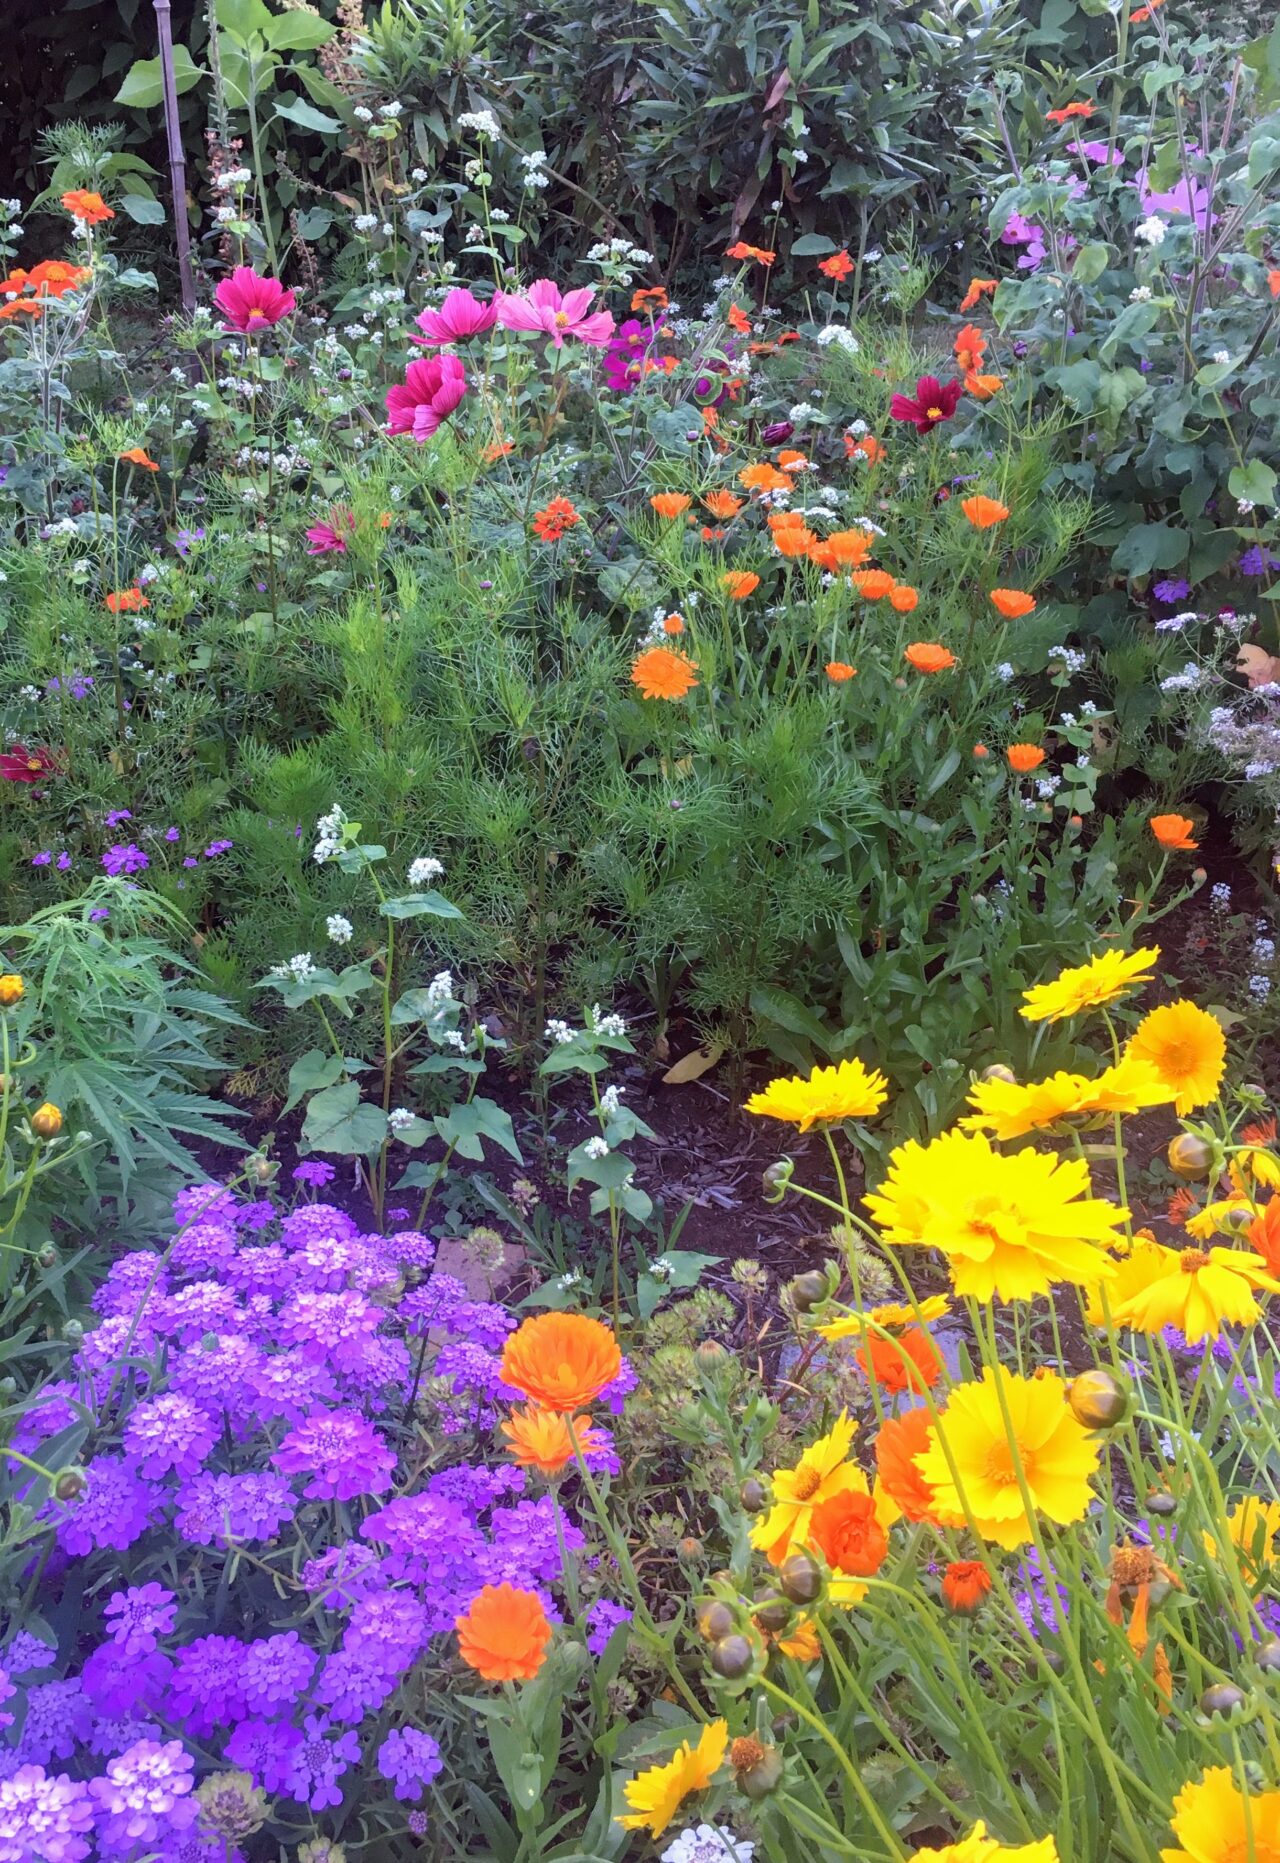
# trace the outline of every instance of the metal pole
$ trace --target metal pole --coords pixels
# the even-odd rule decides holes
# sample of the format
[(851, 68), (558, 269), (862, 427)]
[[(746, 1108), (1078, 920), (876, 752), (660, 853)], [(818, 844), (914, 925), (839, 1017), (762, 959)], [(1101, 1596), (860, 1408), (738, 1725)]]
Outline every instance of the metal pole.
[(185, 174), (185, 161), (181, 141), (172, 44), (170, 0), (153, 0), (157, 23), (171, 185), (173, 216), (183, 309), (189, 314), (196, 309), (196, 293), (190, 253)]

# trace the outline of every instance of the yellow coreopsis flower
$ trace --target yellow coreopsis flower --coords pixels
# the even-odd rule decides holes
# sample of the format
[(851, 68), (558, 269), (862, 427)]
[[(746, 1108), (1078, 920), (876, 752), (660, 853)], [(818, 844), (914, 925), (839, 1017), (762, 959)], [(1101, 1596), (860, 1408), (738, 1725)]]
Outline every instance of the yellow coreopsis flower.
[(1250, 1197), (1243, 1195), (1214, 1200), (1186, 1219), (1183, 1226), (1190, 1235), (1201, 1241), (1207, 1240), (1216, 1233), (1245, 1234), (1258, 1214), (1258, 1208)]
[(1001, 1142), (1049, 1127), (1068, 1116), (1125, 1115), (1172, 1100), (1174, 1091), (1149, 1064), (1127, 1056), (1094, 1079), (1061, 1071), (1041, 1082), (1025, 1084), (994, 1079), (976, 1082), (969, 1093), (969, 1103), (977, 1110), (959, 1122), (965, 1129), (989, 1131)]
[(1151, 980), (1151, 973), (1160, 956), (1158, 947), (1145, 947), (1131, 953), (1110, 950), (1098, 953), (1084, 965), (1066, 969), (1053, 981), (1023, 991), (1024, 1005), (1019, 1013), (1029, 1021), (1057, 1021), (1089, 1009), (1105, 1005)]
[(861, 1469), (847, 1458), (857, 1425), (843, 1410), (830, 1431), (807, 1449), (793, 1468), (777, 1470), (772, 1476), (773, 1506), (751, 1531), (751, 1546), (764, 1551), (771, 1564), (780, 1565), (793, 1546), (806, 1540), (814, 1506), (845, 1491), (868, 1492), (866, 1478)]
[(719, 1719), (704, 1727), (695, 1746), (684, 1740), (668, 1764), (646, 1768), (622, 1788), (630, 1811), (615, 1818), (620, 1825), (633, 1829), (648, 1829), (655, 1838), (662, 1834), (671, 1822), (684, 1799), (693, 1793), (705, 1789), (723, 1761), (728, 1743), (727, 1721)]
[[(1238, 1502), (1226, 1521), (1228, 1539), (1241, 1553), (1241, 1562), (1250, 1579), (1258, 1578), (1264, 1569), (1276, 1562), (1276, 1537), (1280, 1532), (1280, 1501), (1262, 1499), (1256, 1496), (1248, 1496)], [(1203, 1536), (1205, 1548), (1211, 1558), (1218, 1554), (1217, 1541), (1206, 1532)]]
[(1106, 1309), (1101, 1298), (1102, 1281), (1086, 1286), (1086, 1318), (1092, 1326), (1108, 1325), (1107, 1307), (1113, 1314), (1117, 1305), (1130, 1299), (1167, 1272), (1166, 1250), (1156, 1243), (1150, 1232), (1138, 1232), (1132, 1245), (1117, 1262), (1114, 1275), (1106, 1281)]
[(1099, 1445), (1068, 1409), (1065, 1381), (1054, 1375), (1024, 1378), (987, 1366), (981, 1379), (954, 1387), (929, 1446), (914, 1458), (916, 1468), (934, 1491), (934, 1511), (944, 1525), (966, 1526), (966, 1506), (981, 1536), (1009, 1550), (1032, 1541), (1033, 1531), (1019, 1479), (1019, 1466), (1032, 1509), (1062, 1526), (1083, 1518), (1093, 1497), (1090, 1482), (1099, 1462)]
[(988, 1836), (984, 1822), (978, 1822), (964, 1840), (938, 1848), (917, 1849), (911, 1853), (910, 1863), (1006, 1863), (1060, 1863), (1055, 1839), (1051, 1835), (1029, 1845), (1009, 1847)]
[(877, 1070), (867, 1070), (859, 1059), (849, 1059), (832, 1066), (814, 1068), (809, 1076), (778, 1077), (746, 1102), (746, 1111), (796, 1124), (802, 1134), (817, 1124), (835, 1122), (850, 1118), (869, 1118), (880, 1110), (887, 1096), (887, 1082)]
[(935, 1295), (921, 1300), (916, 1308), (904, 1303), (887, 1303), (870, 1308), (864, 1313), (850, 1314), (816, 1329), (822, 1337), (830, 1341), (863, 1337), (870, 1322), (890, 1332), (902, 1331), (919, 1325), (926, 1326), (943, 1317), (950, 1311), (951, 1304), (947, 1296)]
[(1111, 1277), (1116, 1267), (1101, 1250), (1115, 1240), (1128, 1211), (1091, 1196), (1087, 1163), (1026, 1150), (1006, 1155), (995, 1150), (984, 1134), (969, 1135), (956, 1129), (923, 1146), (912, 1140), (894, 1150), (880, 1191), (863, 1199), (890, 1244), (936, 1246), (949, 1259), (955, 1292), (985, 1301), (1031, 1299), (1059, 1283), (1086, 1285)]
[(1182, 1117), (1216, 1099), (1226, 1063), (1226, 1037), (1216, 1018), (1189, 1001), (1179, 1000), (1152, 1010), (1141, 1020), (1126, 1047), (1126, 1056), (1147, 1062), (1174, 1092), (1176, 1112)]
[(1255, 1289), (1280, 1294), (1280, 1283), (1267, 1275), (1265, 1259), (1248, 1251), (1228, 1248), (1172, 1250), (1157, 1244), (1162, 1258), (1161, 1269), (1143, 1288), (1112, 1308), (1112, 1323), (1152, 1335), (1170, 1324), (1180, 1329), (1190, 1345), (1217, 1336), (1224, 1324), (1254, 1325), (1260, 1314)]
[(1178, 1847), (1161, 1849), (1161, 1863), (1246, 1863), (1280, 1863), (1280, 1791), (1272, 1790), (1249, 1795), (1247, 1802), (1228, 1766), (1207, 1769), (1198, 1781), (1189, 1781), (1175, 1797), (1171, 1822)]
[(1280, 1157), (1268, 1149), (1254, 1146), (1239, 1151), (1229, 1162), (1228, 1173), (1233, 1183), (1243, 1196), (1248, 1194), (1249, 1182), (1271, 1189), (1280, 1188)]

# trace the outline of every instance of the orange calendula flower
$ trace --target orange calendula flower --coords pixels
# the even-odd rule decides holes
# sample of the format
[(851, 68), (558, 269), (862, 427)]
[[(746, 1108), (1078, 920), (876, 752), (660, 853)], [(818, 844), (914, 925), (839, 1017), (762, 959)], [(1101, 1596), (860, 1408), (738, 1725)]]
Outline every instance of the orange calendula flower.
[(815, 533), (810, 530), (802, 522), (779, 527), (773, 533), (774, 546), (780, 554), (791, 557), (805, 555), (818, 540)]
[(760, 585), (760, 576), (752, 571), (730, 570), (722, 574), (721, 581), (730, 597), (735, 600), (742, 600), (754, 592)]
[(869, 434), (855, 440), (847, 434), (845, 440), (846, 455), (850, 458), (861, 457), (871, 464), (880, 463), (887, 455), (887, 450), (881, 442)]
[(158, 472), (160, 468), (157, 462), (151, 459), (143, 447), (135, 447), (123, 453), (119, 456), (121, 462), (131, 464), (153, 472)]
[(775, 251), (759, 248), (740, 240), (726, 250), (726, 256), (741, 262), (753, 260), (767, 267), (771, 266), (777, 256)]
[(930, 1334), (916, 1325), (904, 1331), (893, 1341), (867, 1332), (864, 1344), (854, 1354), (856, 1362), (870, 1383), (894, 1395), (910, 1390), (917, 1393), (936, 1384), (943, 1371), (942, 1358)]
[(786, 474), (767, 462), (762, 462), (744, 468), (738, 475), (739, 482), (749, 490), (758, 490), (762, 492), (787, 491), (792, 490), (792, 482)]
[(990, 592), (990, 602), (1004, 618), (1017, 618), (1030, 613), (1036, 608), (1035, 598), (1029, 593), (1023, 590), (1008, 588), (996, 588)]
[(1166, 850), (1195, 851), (1200, 844), (1192, 838), (1193, 820), (1176, 813), (1152, 815), (1149, 825), (1157, 843)]
[(143, 593), (140, 587), (136, 586), (125, 590), (111, 592), (105, 598), (105, 605), (111, 613), (126, 613), (139, 612), (150, 606), (149, 600)]
[(895, 586), (895, 580), (888, 572), (877, 569), (855, 571), (850, 578), (851, 583), (860, 595), (869, 600), (878, 600), (888, 596)]
[(958, 1615), (974, 1615), (992, 1589), (992, 1581), (986, 1567), (980, 1561), (953, 1561), (945, 1567), (941, 1584), (941, 1594), (949, 1609)]
[(993, 295), (998, 287), (998, 280), (971, 277), (968, 288), (958, 308), (962, 315), (973, 309), (984, 295)]
[(933, 1488), (920, 1472), (917, 1460), (930, 1446), (933, 1439), (931, 1419), (927, 1408), (918, 1407), (897, 1418), (885, 1418), (873, 1446), (880, 1485), (910, 1523), (933, 1519), (935, 1503)]
[(699, 683), (696, 677), (697, 663), (682, 653), (666, 647), (656, 646), (639, 654), (631, 664), (630, 679), (644, 698), (674, 701), (682, 699)]
[(115, 217), (114, 210), (108, 207), (99, 193), (83, 189), (68, 191), (61, 196), (61, 205), (75, 217), (91, 227)]
[(1076, 101), (1047, 113), (1047, 121), (1060, 124), (1073, 119), (1086, 119), (1094, 113), (1095, 105), (1090, 102)]
[(584, 1454), (602, 1447), (602, 1439), (592, 1431), (591, 1417), (583, 1415), (573, 1420), (572, 1434), (567, 1417), (559, 1412), (531, 1405), (521, 1409), (515, 1409), (501, 1425), (502, 1434), (507, 1438), (506, 1449), (516, 1464), (548, 1476), (559, 1472), (575, 1460), (575, 1439), (579, 1450)]
[(742, 501), (726, 489), (719, 489), (705, 496), (702, 501), (705, 509), (715, 518), (723, 520), (732, 519), (742, 507)]
[(1006, 749), (1006, 759), (1011, 769), (1020, 774), (1028, 774), (1041, 766), (1045, 760), (1045, 751), (1039, 746), (1028, 743), (1015, 743)]
[(849, 529), (832, 532), (826, 540), (826, 545), (839, 565), (844, 568), (856, 568), (863, 564), (871, 552), (872, 540), (870, 533), (861, 529)]
[(867, 1586), (856, 1581), (876, 1575), (888, 1554), (888, 1537), (876, 1513), (876, 1504), (863, 1479), (863, 1491), (848, 1488), (822, 1500), (813, 1507), (804, 1542), (820, 1551), (831, 1572), (830, 1597), (837, 1604), (855, 1604), (867, 1595)]
[(833, 660), (827, 663), (825, 667), (826, 677), (833, 683), (843, 683), (856, 676), (856, 667), (846, 662)]
[(1267, 274), (1267, 280), (1270, 293), (1273, 298), (1280, 297), (1280, 269), (1270, 269)]
[(968, 521), (976, 528), (987, 529), (1005, 521), (1010, 515), (1010, 509), (1000, 502), (984, 495), (978, 494), (962, 500), (961, 507)]
[(552, 1312), (527, 1318), (505, 1342), (500, 1370), (502, 1380), (545, 1409), (570, 1413), (591, 1402), (619, 1374), (622, 1356), (612, 1331), (598, 1320), (580, 1314)]
[(649, 501), (651, 506), (658, 515), (666, 520), (672, 520), (682, 515), (689, 507), (692, 501), (687, 494), (671, 492), (653, 494)]
[(912, 667), (923, 674), (935, 674), (952, 669), (957, 663), (955, 656), (942, 645), (935, 643), (916, 642), (908, 645), (904, 651), (904, 656)]
[(493, 464), (514, 450), (514, 442), (501, 440), (497, 440), (488, 444), (483, 450), (482, 457), (483, 462), (487, 464)]
[(634, 313), (645, 310), (658, 311), (668, 309), (669, 301), (667, 290), (662, 287), (639, 288), (634, 292), (630, 304), (630, 308)]
[(542, 541), (553, 542), (560, 540), (566, 532), (581, 521), (581, 516), (568, 498), (559, 497), (550, 501), (547, 507), (534, 514), (532, 529)]
[(661, 624), (664, 633), (670, 636), (677, 636), (683, 634), (685, 630), (685, 624), (683, 616), (678, 612), (673, 611), (665, 616)]
[(978, 400), (986, 400), (992, 398), (1003, 386), (1003, 379), (997, 375), (980, 373), (976, 371), (968, 371), (964, 377), (964, 385), (967, 392)]
[(913, 586), (904, 584), (895, 584), (889, 593), (889, 601), (892, 608), (899, 613), (909, 613), (914, 611), (919, 602), (919, 593)]
[(964, 373), (977, 371), (981, 366), (986, 344), (985, 338), (979, 329), (971, 324), (967, 324), (955, 335), (954, 352), (957, 364)]
[(842, 281), (851, 276), (855, 268), (854, 264), (846, 248), (819, 261), (818, 270), (827, 277), (836, 281)]
[(497, 1586), (487, 1585), (479, 1592), (466, 1613), (455, 1620), (460, 1654), (465, 1662), (487, 1681), (531, 1680), (541, 1668), (553, 1632), (538, 1594), (504, 1583)]

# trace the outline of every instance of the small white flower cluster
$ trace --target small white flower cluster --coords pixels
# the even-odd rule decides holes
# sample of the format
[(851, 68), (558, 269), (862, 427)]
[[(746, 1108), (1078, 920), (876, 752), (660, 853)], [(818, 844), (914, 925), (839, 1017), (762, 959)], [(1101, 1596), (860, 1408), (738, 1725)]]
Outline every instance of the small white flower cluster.
[(559, 1276), (555, 1284), (562, 1290), (567, 1291), (583, 1284), (584, 1280), (582, 1273), (576, 1270), (570, 1270)]
[(474, 112), (464, 112), (457, 117), (455, 126), (459, 131), (470, 130), (496, 141), (501, 140), (501, 130), (497, 119), (491, 111), (485, 109)]
[(1153, 295), (1152, 290), (1149, 286), (1142, 285), (1134, 288), (1129, 295), (1129, 301), (1134, 303), (1147, 302), (1151, 301)]
[(1193, 690), (1203, 683), (1205, 676), (1205, 669), (1193, 662), (1186, 662), (1181, 673), (1171, 675), (1160, 681), (1160, 690), (1165, 691), (1186, 691)]
[(546, 171), (547, 157), (545, 151), (536, 150), (520, 154), (518, 161), (523, 171), (522, 181), (525, 188), (541, 190), (548, 186), (550, 178)]
[(815, 340), (822, 347), (836, 346), (849, 355), (859, 353), (860, 345), (857, 339), (846, 326), (828, 325), (818, 332)]
[(610, 1085), (600, 1096), (600, 1110), (607, 1117), (614, 1117), (621, 1109), (621, 1099), (625, 1090), (617, 1085)]
[(460, 1030), (449, 1030), (443, 1032), (439, 1037), (442, 1046), (460, 1053), (465, 1052), (467, 1048), (467, 1039)]
[(1213, 352), (1211, 360), (1215, 365), (1226, 366), (1230, 364), (1231, 360), (1230, 354), (1227, 350), (1221, 349)]
[(315, 975), (318, 967), (314, 963), (310, 952), (297, 954), (285, 963), (272, 967), (269, 973), (274, 978), (299, 982), (305, 982)]
[(1015, 676), (1015, 669), (1011, 662), (1001, 662), (995, 668), (996, 675), (1005, 683), (1011, 682)]
[(584, 1157), (594, 1160), (601, 1160), (610, 1155), (610, 1148), (604, 1138), (599, 1136), (593, 1136), (586, 1141), (583, 1146)]
[(800, 402), (789, 409), (787, 418), (794, 424), (799, 425), (821, 419), (821, 413), (815, 406), (808, 402)]
[(439, 1007), (444, 1001), (453, 1000), (454, 984), (452, 974), (448, 969), (435, 974), (427, 988), (427, 1001), (433, 1009)]
[(1259, 974), (1250, 976), (1247, 981), (1247, 987), (1251, 996), (1259, 1002), (1265, 1001), (1270, 995), (1272, 988), (1272, 978)]
[(612, 260), (635, 265), (649, 264), (653, 263), (653, 254), (632, 244), (624, 239), (616, 238), (606, 242), (599, 242), (587, 251), (586, 260), (596, 262)]
[(390, 101), (379, 106), (378, 114), (386, 119), (395, 120), (403, 114), (403, 104), (398, 101)]
[(621, 1015), (614, 1012), (603, 1012), (599, 1004), (594, 1004), (591, 1009), (587, 1021), (588, 1030), (595, 1033), (615, 1037), (625, 1036), (627, 1032), (627, 1023)]
[(317, 823), (317, 839), (313, 851), (313, 858), (317, 864), (323, 864), (337, 853), (342, 845), (343, 831), (347, 818), (341, 806), (335, 804), (327, 815), (321, 817)]
[(1087, 655), (1083, 652), (1060, 644), (1049, 648), (1048, 653), (1049, 661), (1060, 661), (1064, 671), (1070, 674), (1076, 674), (1083, 670), (1087, 662)]
[(333, 943), (343, 946), (351, 942), (354, 930), (352, 923), (342, 914), (333, 914), (326, 918), (326, 929), (328, 936)]
[(1187, 626), (1198, 623), (1201, 618), (1196, 610), (1189, 610), (1180, 612), (1172, 616), (1162, 618), (1155, 623), (1155, 630), (1164, 632), (1178, 631)]
[(411, 889), (416, 890), (443, 876), (445, 870), (442, 862), (434, 857), (427, 856), (415, 859), (410, 865), (408, 872), (408, 883)]
[(378, 224), (378, 216), (370, 213), (364, 213), (355, 216), (352, 223), (356, 232), (365, 233), (372, 231)]
[(660, 1281), (665, 1281), (669, 1279), (673, 1271), (673, 1265), (664, 1253), (658, 1257), (650, 1264), (649, 1271), (652, 1277)]
[(1166, 224), (1158, 215), (1152, 215), (1139, 222), (1135, 230), (1137, 238), (1152, 247), (1157, 247), (1163, 243), (1167, 229)]
[(388, 1126), (394, 1134), (407, 1130), (413, 1123), (416, 1116), (411, 1110), (404, 1108), (394, 1108), (388, 1114)]
[(547, 1022), (544, 1033), (544, 1040), (553, 1045), (566, 1045), (576, 1039), (576, 1032), (564, 1019), (552, 1018)]

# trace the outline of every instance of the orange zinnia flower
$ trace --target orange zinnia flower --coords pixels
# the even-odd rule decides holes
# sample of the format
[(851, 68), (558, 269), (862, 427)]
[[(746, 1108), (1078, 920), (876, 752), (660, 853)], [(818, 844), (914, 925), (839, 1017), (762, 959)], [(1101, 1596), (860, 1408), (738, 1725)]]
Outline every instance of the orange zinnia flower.
[(755, 260), (766, 267), (771, 266), (777, 256), (775, 251), (758, 248), (740, 240), (726, 250), (726, 256), (739, 261)]
[(735, 303), (731, 303), (727, 313), (727, 321), (732, 328), (740, 334), (748, 334), (751, 329), (751, 320), (745, 311)]
[(538, 1594), (504, 1583), (498, 1586), (486, 1585), (476, 1596), (466, 1613), (455, 1620), (460, 1654), (466, 1663), (488, 1681), (531, 1680), (541, 1668), (553, 1632)]
[(978, 494), (963, 500), (961, 508), (969, 522), (976, 528), (986, 529), (1004, 521), (1010, 516), (1009, 508), (998, 501), (984, 495)]
[(651, 495), (649, 502), (657, 514), (664, 519), (672, 520), (682, 515), (690, 507), (691, 499), (687, 494), (669, 492)]
[(1267, 274), (1267, 280), (1270, 292), (1273, 297), (1280, 297), (1280, 269), (1270, 269)]
[(1148, 4), (1143, 5), (1130, 14), (1130, 20), (1132, 24), (1142, 23), (1150, 17), (1154, 11), (1164, 4), (1164, 0), (1149, 0)]
[(598, 1320), (574, 1313), (549, 1312), (526, 1319), (505, 1342), (500, 1369), (501, 1379), (543, 1408), (570, 1413), (591, 1402), (620, 1372), (622, 1355), (612, 1332)]
[(867, 435), (855, 440), (849, 435), (844, 435), (844, 441), (847, 458), (862, 457), (870, 464), (875, 464), (886, 458), (886, 447), (872, 436)]
[(798, 556), (806, 554), (810, 548), (818, 542), (817, 535), (801, 522), (778, 527), (773, 533), (774, 547), (785, 556)]
[(749, 571), (729, 570), (722, 575), (721, 582), (732, 599), (741, 600), (753, 593), (760, 583), (759, 575)]
[(575, 1459), (574, 1437), (578, 1448), (584, 1455), (603, 1446), (603, 1440), (592, 1432), (591, 1418), (585, 1415), (574, 1419), (572, 1434), (566, 1415), (533, 1404), (521, 1409), (515, 1409), (500, 1427), (507, 1440), (506, 1449), (516, 1464), (549, 1476), (559, 1472)]
[(1004, 618), (1017, 618), (1032, 612), (1036, 606), (1035, 598), (1026, 591), (1009, 588), (996, 588), (990, 592), (990, 602)]
[(554, 542), (559, 540), (566, 532), (581, 521), (580, 515), (569, 499), (560, 496), (550, 501), (549, 505), (534, 515), (532, 527), (536, 535), (543, 541)]
[(114, 210), (108, 207), (99, 193), (86, 190), (71, 190), (61, 195), (61, 203), (68, 212), (86, 224), (91, 226), (115, 217)]
[(954, 352), (957, 364), (964, 373), (977, 371), (981, 365), (986, 346), (985, 339), (979, 329), (971, 324), (965, 324), (956, 335), (954, 343)]
[(699, 683), (695, 676), (697, 664), (682, 653), (658, 645), (641, 653), (632, 662), (630, 678), (645, 699), (682, 700)]
[(1045, 752), (1041, 747), (1028, 743), (1017, 743), (1006, 747), (1006, 759), (1011, 769), (1020, 774), (1027, 774), (1038, 768), (1045, 760)]
[(706, 495), (702, 501), (705, 508), (711, 515), (719, 519), (732, 519), (742, 507), (742, 501), (725, 488)]
[(889, 592), (889, 604), (899, 613), (910, 613), (918, 606), (919, 598), (918, 591), (910, 585), (896, 584)]
[(954, 655), (941, 644), (917, 642), (909, 644), (905, 650), (905, 658), (916, 670), (926, 674), (939, 673), (953, 668), (957, 663)]
[(780, 471), (772, 465), (764, 462), (745, 467), (738, 475), (739, 482), (746, 488), (769, 492), (782, 490), (787, 491), (792, 490), (792, 483), (785, 473)]
[(1150, 826), (1157, 843), (1166, 850), (1195, 851), (1200, 844), (1190, 836), (1194, 826), (1193, 820), (1176, 813), (1154, 815), (1150, 819)]
[(129, 463), (153, 472), (160, 471), (158, 463), (151, 459), (143, 448), (135, 447), (123, 453), (119, 456), (121, 463)]
[(873, 569), (855, 571), (850, 578), (852, 585), (866, 600), (878, 600), (890, 594), (895, 585), (895, 579), (885, 570)]
[(870, 533), (859, 528), (832, 532), (826, 542), (837, 563), (846, 568), (859, 567), (871, 552), (872, 542)]
[(945, 1602), (952, 1611), (960, 1615), (973, 1615), (992, 1589), (992, 1580), (985, 1566), (977, 1561), (953, 1561), (946, 1566), (941, 1585), (941, 1593)]
[(1077, 101), (1066, 106), (1047, 112), (1047, 120), (1059, 124), (1075, 118), (1087, 118), (1094, 113), (1095, 107), (1092, 103)]
[(630, 309), (634, 312), (649, 309), (660, 311), (668, 308), (669, 302), (667, 290), (662, 287), (639, 288), (634, 292), (630, 304)]
[(918, 1325), (909, 1328), (892, 1341), (867, 1333), (863, 1346), (854, 1353), (855, 1361), (871, 1383), (893, 1395), (910, 1390), (917, 1393), (935, 1384), (942, 1374), (943, 1361), (930, 1335)]
[(921, 1474), (915, 1460), (931, 1446), (932, 1426), (928, 1409), (921, 1407), (907, 1412), (899, 1418), (885, 1420), (875, 1441), (874, 1450), (880, 1485), (910, 1523), (931, 1519), (935, 1503), (934, 1490)]
[(105, 597), (105, 605), (112, 613), (125, 613), (138, 612), (151, 605), (139, 586), (110, 593)]
[(856, 668), (849, 663), (833, 660), (826, 664), (825, 671), (827, 678), (834, 683), (841, 683), (852, 679), (856, 674)]
[(964, 386), (967, 392), (975, 398), (984, 401), (990, 398), (1003, 387), (1003, 379), (997, 375), (979, 373), (971, 370), (964, 375)]
[(975, 307), (983, 295), (995, 294), (998, 284), (997, 280), (972, 277), (967, 290), (958, 308), (962, 315)]
[(818, 268), (824, 275), (836, 281), (842, 281), (851, 276), (855, 268), (847, 249), (842, 249), (836, 253), (820, 261)]
[(44, 307), (38, 300), (30, 298), (15, 298), (0, 308), (0, 319), (13, 320), (26, 316), (36, 320), (43, 315)]

